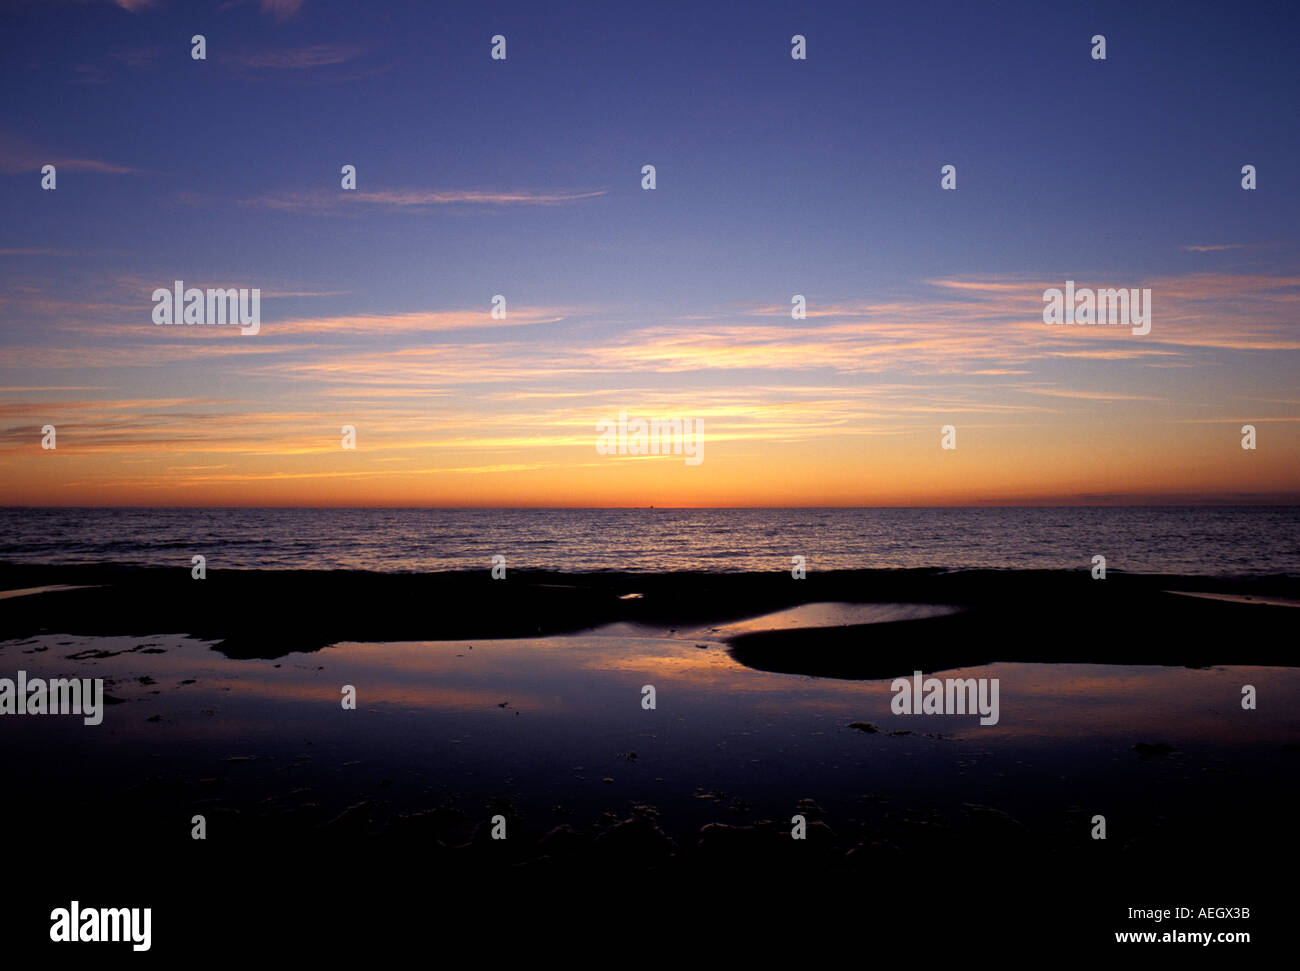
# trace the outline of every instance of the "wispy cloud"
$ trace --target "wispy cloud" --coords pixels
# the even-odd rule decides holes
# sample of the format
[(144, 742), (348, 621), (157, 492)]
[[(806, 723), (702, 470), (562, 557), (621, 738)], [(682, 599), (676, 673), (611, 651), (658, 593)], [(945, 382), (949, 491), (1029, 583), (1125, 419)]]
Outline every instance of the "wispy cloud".
[(1124, 394), (1085, 390), (1026, 386), (1014, 389), (1024, 393), (1083, 400), (1109, 402), (1144, 401), (1151, 402), (1163, 400), (1159, 397), (1147, 395)]
[(109, 51), (107, 55), (112, 64), (98, 63), (77, 64), (72, 69), (74, 76), (67, 83), (74, 84), (108, 84), (122, 67), (135, 71), (141, 71), (153, 67), (163, 52), (160, 46), (121, 48)]
[(360, 45), (336, 43), (327, 43), (303, 47), (232, 55), (232, 60), (240, 66), (251, 69), (273, 69), (298, 70), (329, 66), (348, 62), (364, 54), (368, 48)]
[(363, 208), (418, 211), (444, 205), (535, 206), (557, 206), (606, 195), (607, 189), (576, 191), (455, 189), (448, 190), (395, 189), (374, 191), (340, 190), (336, 192), (293, 193), (264, 196), (240, 201), (241, 205), (283, 211), (330, 213), (345, 211), (350, 208)]
[(1263, 274), (1202, 273), (1105, 283), (1150, 287), (1154, 309), (1152, 334), (1139, 340), (1120, 327), (1053, 327), (1042, 323), (1043, 291), (1062, 285), (1064, 279), (951, 278), (928, 281), (940, 292), (935, 298), (845, 301), (809, 304), (804, 321), (791, 321), (788, 303), (722, 310), (713, 315), (692, 315), (689, 325), (657, 325), (630, 332), (612, 345), (588, 349), (586, 361), (603, 368), (685, 370), (822, 369), (843, 373), (876, 373), (899, 370), (914, 373), (1004, 373), (1052, 359), (1152, 362), (1200, 350), (1267, 351), (1300, 350), (1300, 277)]
[(300, 12), (305, 0), (228, 0), (219, 6), (220, 10), (224, 11), (256, 2), (261, 13), (279, 21), (291, 19)]
[(6, 134), (0, 134), (0, 174), (15, 174), (27, 172), (39, 172), (43, 165), (52, 164), (62, 170), (80, 171), (110, 174), (141, 174), (143, 170), (102, 160), (65, 155), (55, 151), (43, 151), (23, 140)]
[(152, 66), (162, 54), (162, 49), (159, 45), (150, 47), (128, 48), (118, 49), (110, 52), (108, 56), (115, 61), (133, 69), (142, 69)]
[(338, 296), (351, 293), (351, 291), (329, 290), (294, 290), (283, 291), (262, 289), (262, 299), (283, 298), (318, 298)]
[(405, 333), (434, 332), (497, 327), (513, 327), (560, 322), (573, 311), (563, 308), (512, 308), (505, 319), (493, 319), (486, 307), (482, 309), (400, 313), (396, 314), (362, 314), (289, 320), (274, 323), (274, 336), (310, 334), (365, 334), (370, 336)]
[(110, 174), (141, 174), (144, 170), (94, 159), (56, 157), (48, 160), (50, 164), (54, 164), (59, 168), (75, 171), (83, 171)]
[(261, 0), (260, 7), (262, 13), (281, 21), (292, 18), (299, 12), (303, 4), (303, 0)]

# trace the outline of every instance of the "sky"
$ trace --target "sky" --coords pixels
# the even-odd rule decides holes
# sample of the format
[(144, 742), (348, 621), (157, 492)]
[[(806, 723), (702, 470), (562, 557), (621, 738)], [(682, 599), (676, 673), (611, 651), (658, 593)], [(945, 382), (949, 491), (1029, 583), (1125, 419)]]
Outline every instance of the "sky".
[[(0, 9), (0, 505), (849, 506), (1297, 502), (1300, 494), (1300, 139), (1294, 47), (1300, 12), (1293, 4), (1121, 3), (349, 3), (320, 0), (7, 0)], [(1150, 289), (1151, 329), (1044, 324), (1044, 292), (1069, 280), (1081, 287)], [(153, 293), (184, 286), (260, 290), (260, 328), (155, 325)], [(601, 454), (596, 425), (619, 416), (698, 422), (704, 456)], [(941, 189), (942, 166), (956, 167), (956, 190)], [(343, 165), (356, 166), (356, 189), (341, 187)], [(1242, 166), (1255, 166), (1256, 189), (1242, 189)], [(55, 189), (42, 189), (42, 166), (55, 165)], [(806, 59), (791, 58), (794, 35), (805, 37)]]

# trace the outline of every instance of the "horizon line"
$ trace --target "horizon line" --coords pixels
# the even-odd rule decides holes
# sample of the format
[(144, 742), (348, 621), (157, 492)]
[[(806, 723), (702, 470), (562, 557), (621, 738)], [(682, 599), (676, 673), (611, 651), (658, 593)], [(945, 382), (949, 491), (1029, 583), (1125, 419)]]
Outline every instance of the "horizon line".
[(370, 505), (330, 504), (267, 505), (257, 504), (159, 504), (139, 505), (117, 504), (0, 504), (0, 509), (77, 509), (235, 509), (284, 510), (296, 509), (385, 510), (441, 510), (454, 511), (477, 510), (564, 510), (585, 511), (608, 510), (808, 510), (854, 509), (869, 510), (892, 509), (1003, 509), (1144, 508), (1214, 508), (1235, 507), (1290, 508), (1300, 506), (1300, 497), (1289, 501), (1265, 500), (1228, 500), (1096, 502), (1061, 503), (1053, 502), (957, 504), (817, 505), (660, 505), (656, 504), (592, 506), (584, 505), (441, 505), (374, 504)]

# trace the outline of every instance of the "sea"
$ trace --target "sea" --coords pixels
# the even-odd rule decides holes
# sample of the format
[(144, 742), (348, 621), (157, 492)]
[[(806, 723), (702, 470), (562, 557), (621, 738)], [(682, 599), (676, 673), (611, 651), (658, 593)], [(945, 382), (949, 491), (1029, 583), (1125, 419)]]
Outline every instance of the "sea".
[(539, 509), (325, 508), (0, 508), (0, 562), (68, 564), (188, 565), (193, 554), (204, 554), (209, 569), (340, 569), (405, 572), (488, 569), (500, 555), (508, 568), (574, 572), (787, 572), (799, 556), (807, 570), (919, 568), (1045, 570), (1091, 569), (1094, 555), (1105, 556), (1108, 571), (1226, 577), (1300, 574), (1300, 506), (1148, 506), (1140, 507), (897, 508), (689, 508)]

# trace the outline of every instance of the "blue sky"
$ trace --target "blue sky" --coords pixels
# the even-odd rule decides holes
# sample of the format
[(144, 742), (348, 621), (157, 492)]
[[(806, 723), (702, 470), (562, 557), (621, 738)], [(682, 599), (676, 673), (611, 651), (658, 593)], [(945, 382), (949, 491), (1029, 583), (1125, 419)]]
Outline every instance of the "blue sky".
[[(564, 355), (692, 329), (694, 320), (761, 325), (796, 293), (863, 325), (901, 304), (905, 320), (945, 319), (966, 293), (935, 281), (1056, 281), (1156, 288), (1158, 309), (1178, 278), (1200, 278), (1182, 315), (1208, 329), (1216, 285), (1242, 320), (1266, 320), (1273, 303), (1294, 314), (1300, 144), (1294, 47), (1298, 14), (1294, 4), (1095, 3), (747, 4), (193, 2), (90, 1), (10, 4), (0, 16), (0, 193), (6, 216), (0, 231), (1, 384), (13, 388), (83, 385), (179, 397), (200, 378), (276, 409), (289, 370), (251, 368), (214, 354), (158, 371), (148, 349), (163, 339), (147, 328), (149, 291), (179, 278), (198, 286), (261, 286), (268, 339), (252, 357), (288, 361), (323, 353), (319, 336), (277, 358), (275, 321), (484, 309), (493, 293), (536, 312), (534, 323), (429, 328), (437, 345), (494, 346), (509, 360), (546, 353), (523, 379), (556, 394), (619, 388), (629, 370), (588, 367), (561, 388)], [(727, 369), (633, 355), (631, 389), (739, 391), (756, 385), (854, 389), (907, 379), (924, 396), (953, 388), (951, 360), (838, 370), (821, 347), (805, 368), (795, 355)], [(1196, 381), (1227, 396), (1263, 384), (1292, 412), (1296, 353), (1273, 331), (1260, 340), (1244, 325)], [(1117, 354), (1088, 361), (1046, 355), (1033, 364), (1033, 380), (1122, 394), (1189, 399), (1183, 375)], [(411, 347), (411, 328), (372, 325), (338, 336), (331, 353)], [(123, 357), (111, 376), (91, 358), (75, 370), (38, 351), (82, 352), (97, 342), (140, 350), (138, 365)], [(356, 164), (360, 199), (343, 199), (339, 168)], [(39, 192), (39, 166), (60, 163), (57, 192)], [(957, 166), (958, 192), (939, 191), (940, 166)], [(297, 375), (299, 397), (320, 391), (319, 375)], [(1259, 189), (1242, 191), (1240, 167), (1257, 165)], [(808, 60), (791, 60), (790, 37), (806, 35)], [(507, 60), (489, 58), (492, 35), (506, 35)], [(641, 165), (656, 165), (658, 188), (641, 190)], [(207, 60), (190, 58), (191, 35), (206, 36)], [(1089, 57), (1094, 33), (1106, 35), (1107, 60)], [(465, 395), (439, 373), (429, 390)], [(70, 322), (70, 303), (104, 308)], [(489, 383), (493, 394), (521, 382), (514, 374)], [(1205, 353), (1201, 338), (1169, 353)]]

